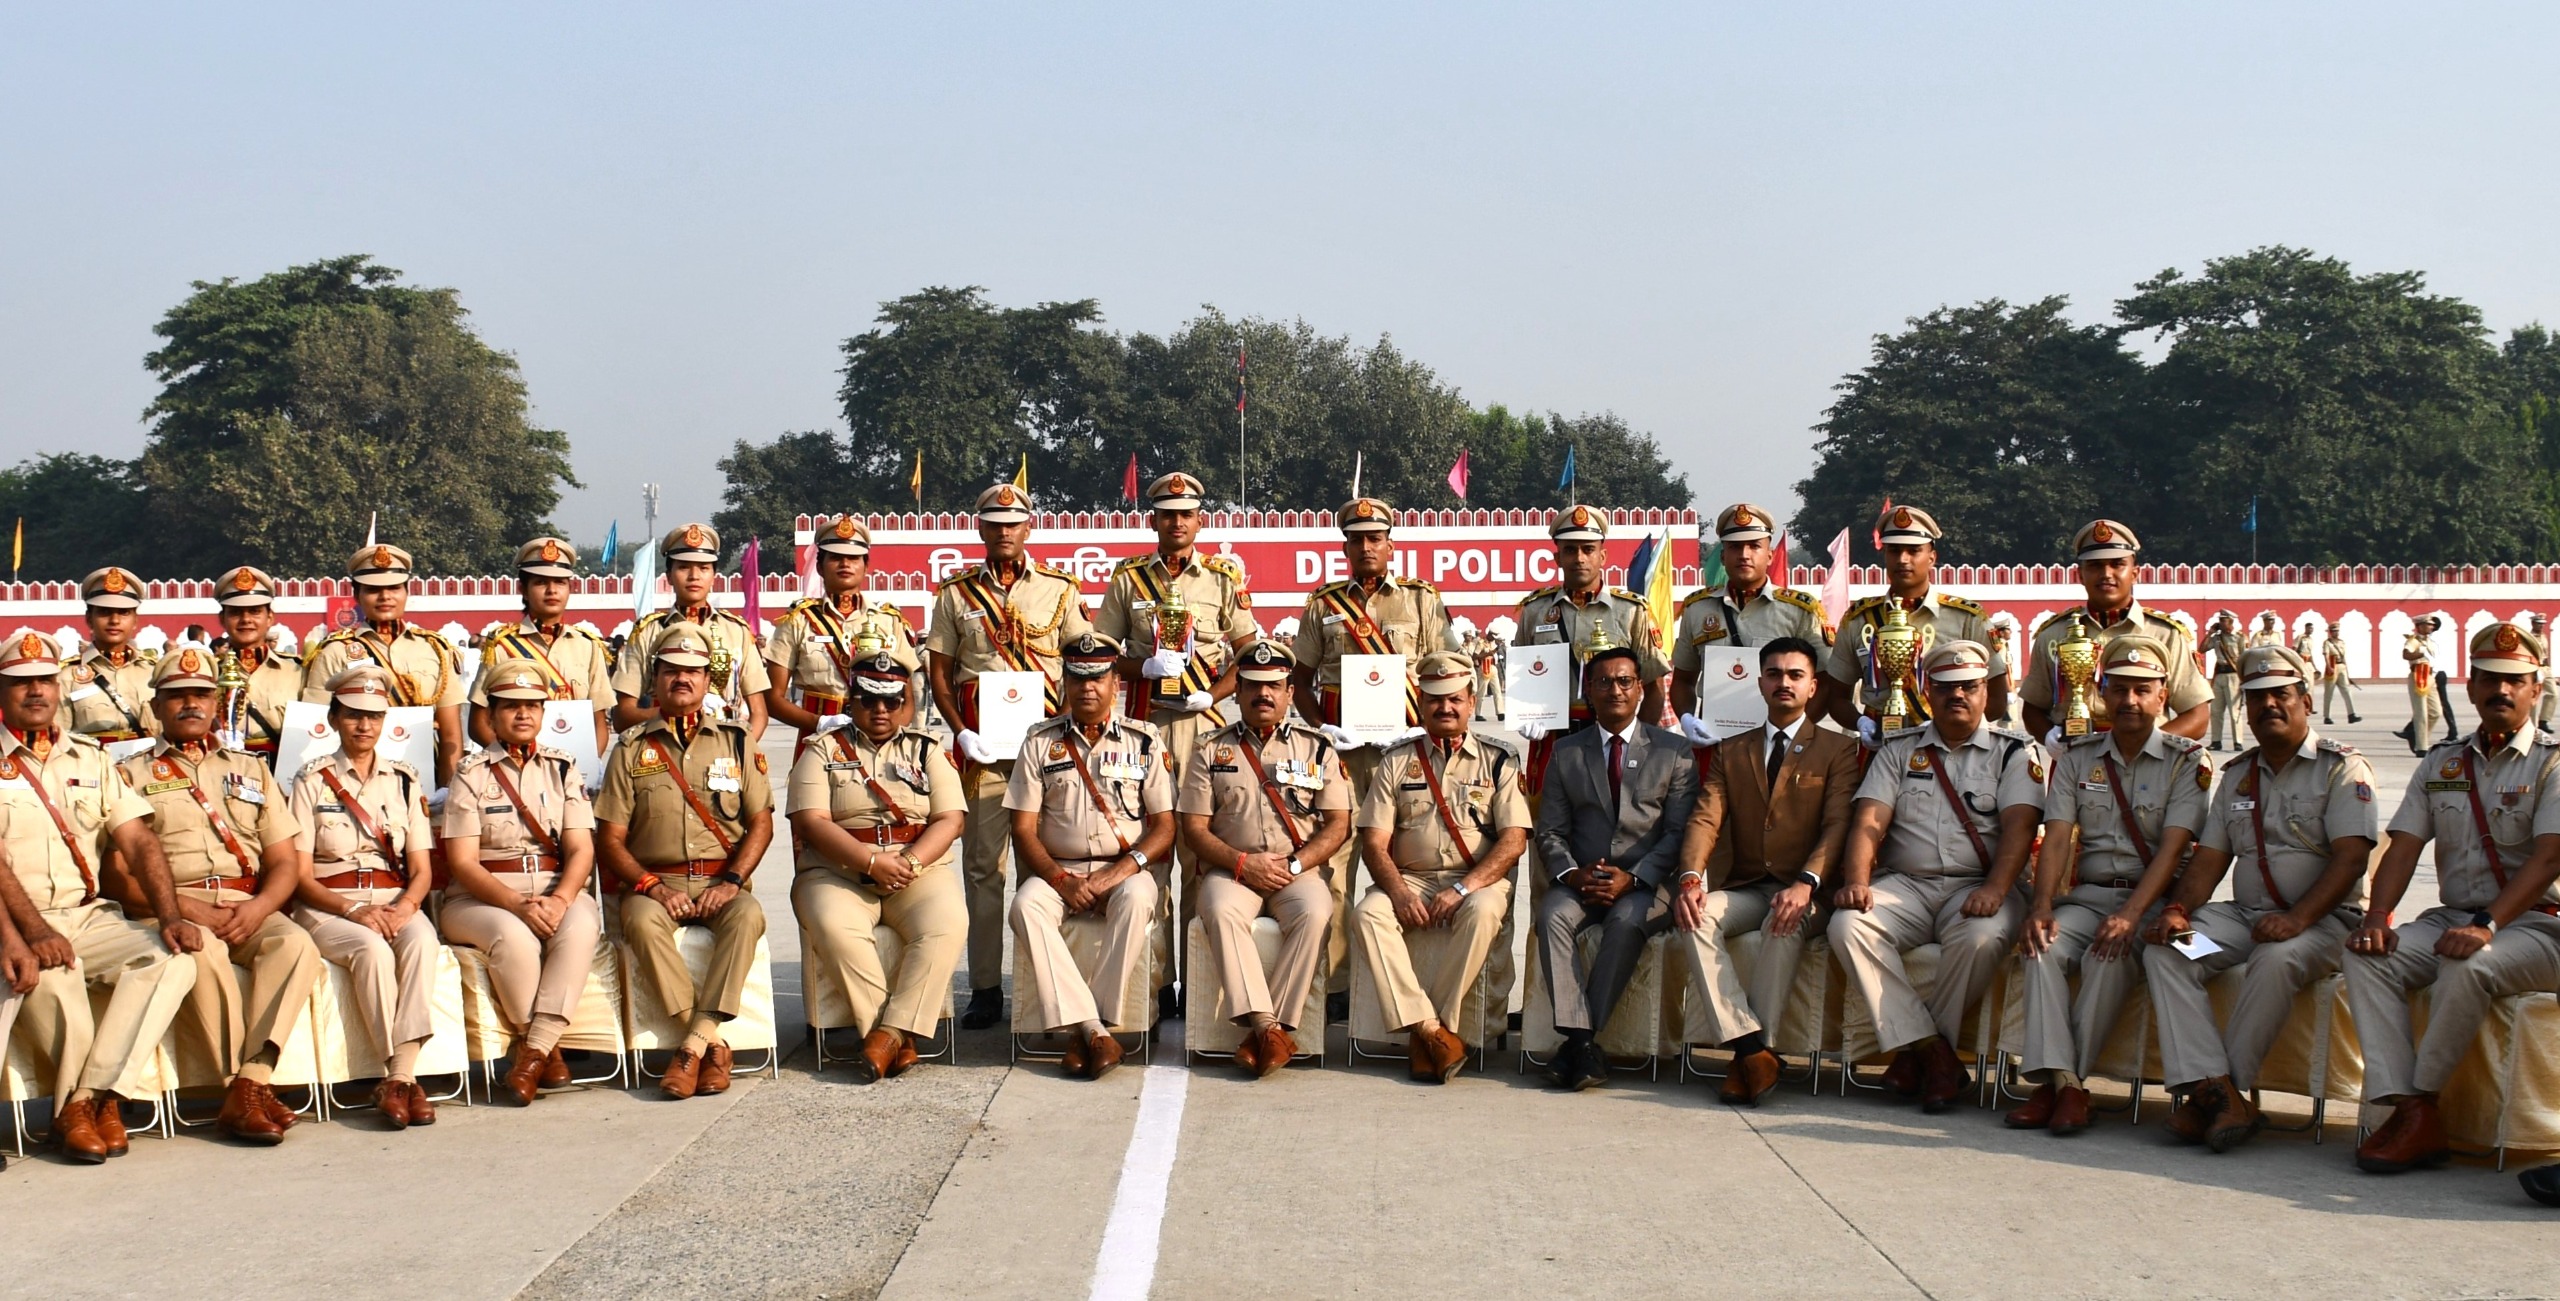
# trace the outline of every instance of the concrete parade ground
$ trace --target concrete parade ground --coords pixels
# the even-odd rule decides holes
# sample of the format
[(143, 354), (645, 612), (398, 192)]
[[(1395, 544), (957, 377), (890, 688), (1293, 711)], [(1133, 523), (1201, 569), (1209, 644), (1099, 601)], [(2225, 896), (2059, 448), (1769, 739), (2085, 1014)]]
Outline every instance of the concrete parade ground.
[[(1181, 1022), (1166, 1022), (1151, 1068), (1132, 1061), (1100, 1084), (1063, 1079), (1050, 1063), (1008, 1067), (1002, 1031), (965, 1033), (958, 1067), (927, 1063), (902, 1078), (866, 1087), (842, 1064), (817, 1074), (800, 1034), (798, 932), (789, 915), (787, 835), (759, 871), (787, 1055), (777, 1077), (744, 1076), (728, 1095), (671, 1104), (651, 1090), (573, 1089), (530, 1107), (447, 1105), (434, 1128), (393, 1133), (365, 1112), (300, 1127), (277, 1150), (242, 1150), (195, 1129), (171, 1140), (139, 1135), (128, 1158), (85, 1169), (36, 1150), (0, 1175), (9, 1291), (24, 1296), (658, 1297), (1633, 1296), (2546, 1296), (2560, 1295), (2560, 1213), (2527, 1202), (2512, 1177), (2465, 1158), (2446, 1170), (2376, 1178), (2353, 1170), (2354, 1107), (2331, 1107), (2326, 1136), (2271, 1132), (2229, 1156), (2170, 1144), (2156, 1088), (2137, 1125), (2119, 1111), (2069, 1140), (2003, 1129), (1997, 1111), (1965, 1105), (1938, 1116), (1826, 1075), (1818, 1098), (1798, 1078), (1754, 1111), (1719, 1106), (1710, 1081), (1625, 1072), (1590, 1094), (1555, 1092), (1506, 1050), (1445, 1088), (1408, 1083), (1400, 1062), (1343, 1066), (1339, 1026), (1326, 1061), (1253, 1083), (1222, 1062), (1181, 1069)], [(2364, 724), (2329, 730), (2375, 760), (2386, 822), (2413, 763), (2388, 730), (2406, 716), (2398, 693), (2368, 688)], [(2301, 1099), (2270, 1097), (2285, 1121), (2308, 1115)], [(780, 729), (766, 744), (779, 771), (791, 748)], [(2433, 899), (2425, 871), (2401, 917)]]

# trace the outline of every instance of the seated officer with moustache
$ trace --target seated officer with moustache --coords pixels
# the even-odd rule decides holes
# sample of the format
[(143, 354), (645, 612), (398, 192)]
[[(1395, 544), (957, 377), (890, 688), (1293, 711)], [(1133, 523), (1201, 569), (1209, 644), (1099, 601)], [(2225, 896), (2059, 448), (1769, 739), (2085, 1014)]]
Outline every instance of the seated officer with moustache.
[[(1954, 1048), (1974, 1007), (2007, 957), (2025, 909), (2016, 889), (2043, 809), (2044, 759), (2041, 749), (2023, 734), (1984, 724), (1985, 680), (1992, 677), (1989, 651), (1977, 642), (1940, 642), (1922, 666), (1932, 721), (1892, 735), (1878, 748), (1858, 792), (1828, 939), (1871, 1012), (1878, 1042), (1896, 1055), (1884, 1082), (1902, 1096), (1918, 1095), (1926, 1112), (1940, 1112), (1960, 1094), (1968, 1078)], [(1902, 952), (1935, 941), (1941, 948), (1936, 984), (1924, 1003), (1903, 970)]]
[[(1149, 928), (1164, 892), (1174, 834), (1172, 764), (1153, 726), (1117, 715), (1119, 642), (1089, 630), (1066, 643), (1063, 653), (1065, 712), (1029, 728), (1004, 800), (1012, 815), (1013, 851), (1024, 872), (1011, 910), (1017, 960), (1032, 978), (1044, 1028), (1068, 1035), (1064, 1064), (1069, 1074), (1097, 1080), (1117, 1066), (1123, 1051), (1107, 1029), (1149, 954)], [(1062, 935), (1065, 919), (1075, 913), (1097, 913), (1109, 927), (1104, 957), (1091, 985), (1084, 980)]]
[[(1686, 737), (1642, 722), (1636, 711), (1647, 690), (1635, 649), (1595, 639), (1584, 647), (1582, 691), (1593, 725), (1567, 734), (1554, 748), (1534, 829), (1542, 860), (1554, 877), (1535, 910), (1539, 944), (1553, 995), (1554, 1020), (1564, 1039), (1548, 1067), (1550, 1081), (1577, 1092), (1606, 1083), (1608, 1065), (1595, 1037), (1605, 1027), (1640, 960), (1646, 940), (1671, 925), (1669, 898), (1660, 890), (1677, 866), (1696, 791), (1696, 764)], [(1587, 973), (1578, 961), (1579, 932), (1595, 923), (1602, 927), (1602, 939)]]
[[(1461, 1022), (1461, 1011), (1509, 911), (1513, 868), (1528, 845), (1531, 816), (1521, 788), (1520, 764), (1511, 750), (1474, 735), (1473, 668), (1462, 653), (1443, 650), (1422, 657), (1416, 679), (1425, 735), (1387, 748), (1357, 813), (1360, 853), (1375, 886), (1355, 908), (1354, 924), (1389, 1026), (1406, 1033), (1413, 1079), (1444, 1084), (1460, 1071), (1468, 1047), (1447, 1026)], [(1444, 927), (1454, 930), (1461, 942), (1446, 945), (1428, 969), (1419, 969), (1405, 938), (1408, 932)]]
[[(1334, 906), (1330, 859), (1351, 832), (1351, 793), (1345, 766), (1321, 732), (1289, 720), (1292, 652), (1273, 641), (1257, 641), (1236, 660), (1240, 721), (1201, 738), (1175, 799), (1182, 836), (1202, 870), (1197, 883), (1197, 911), (1231, 1018), (1247, 1031), (1234, 1056), (1239, 1066), (1260, 1078), (1284, 1068), (1297, 1051), (1294, 1039), (1323, 953)], [(1267, 981), (1252, 934), (1255, 920), (1267, 914), (1281, 927), (1281, 956)]]
[[(2234, 758), (2224, 770), (2195, 853), (2162, 915), (2146, 928), (2146, 975), (2157, 1012), (2163, 1073), (2178, 1098), (2167, 1125), (2173, 1137), (2224, 1153), (2262, 1130), (2264, 1117), (2248, 1096), (2301, 988), (2338, 968), (2347, 935), (2361, 922), (2366, 870), (2377, 837), (2372, 769), (2356, 751), (2318, 736), (2310, 725), (2312, 675), (2306, 663), (2287, 646), (2267, 645), (2244, 650), (2241, 688), (2255, 747)], [(2227, 1023), (2217, 1031), (2206, 985), (2213, 974), (2243, 964), (2244, 986)], [(2192, 929), (2220, 947), (2195, 959), (2169, 945)], [(2233, 877), (2233, 900), (2208, 903), (2227, 870)]]

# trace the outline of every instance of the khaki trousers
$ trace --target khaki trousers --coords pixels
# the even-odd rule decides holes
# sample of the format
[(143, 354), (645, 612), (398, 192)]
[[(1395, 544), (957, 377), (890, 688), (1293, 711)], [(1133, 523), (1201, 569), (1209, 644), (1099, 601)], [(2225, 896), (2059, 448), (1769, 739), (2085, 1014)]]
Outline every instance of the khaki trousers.
[(1334, 910), (1327, 929), (1323, 966), (1328, 994), (1346, 993), (1349, 987), (1348, 936), (1352, 910), (1350, 900), (1352, 882), (1366, 871), (1359, 858), (1358, 845), (1360, 831), (1356, 824), (1356, 813), (1383, 758), (1378, 746), (1368, 745), (1340, 753), (1350, 780), (1355, 823), (1332, 861), (1331, 881), (1334, 894)]
[[(1333, 889), (1322, 868), (1306, 873), (1266, 898), (1225, 872), (1208, 872), (1199, 879), (1197, 912), (1232, 1020), (1243, 1025), (1256, 1014), (1270, 1016), (1293, 1031), (1299, 1026), (1336, 908)], [(1267, 980), (1252, 933), (1255, 919), (1267, 915), (1276, 920), (1282, 934), (1278, 961)], [(1287, 998), (1285, 1007), (1274, 1001), (1274, 988)]]
[[(2145, 971), (2156, 1010), (2165, 1082), (2176, 1089), (2213, 1077), (2228, 1076), (2239, 1090), (2253, 1089), (2263, 1060), (2289, 1018), (2294, 998), (2302, 988), (2338, 969), (2351, 923), (2335, 911), (2290, 940), (2262, 945), (2251, 937), (2251, 926), (2266, 913), (2226, 901), (2206, 904), (2191, 917), (2192, 927), (2222, 947), (2219, 951), (2193, 961), (2164, 944), (2145, 947)], [(2227, 1024), (2217, 1032), (2207, 984), (2216, 973), (2245, 963), (2244, 987)]]
[(2556, 717), (2560, 717), (2560, 683), (2547, 679), (2543, 682), (2544, 690), (2537, 708), (2537, 721), (2544, 726), (2553, 725)]
[(2235, 746), (2245, 745), (2246, 733), (2237, 714), (2241, 677), (2236, 673), (2215, 673), (2211, 679), (2212, 698), (2210, 708), (2210, 745), (2217, 749), (2229, 743)]
[[(2333, 706), (2342, 697), (2349, 716), (2356, 716), (2359, 712), (2356, 706), (2354, 685), (2351, 678), (2342, 671), (2336, 675), (2326, 678), (2323, 683), (2321, 712), (2324, 725), (2333, 719)], [(2545, 707), (2547, 710), (2549, 699), (2546, 695)]]
[[(298, 905), (295, 919), (308, 933), (322, 957), (347, 970), (349, 990), (361, 1024), (386, 1067), (396, 1048), (432, 1038), (432, 994), (441, 944), (434, 924), (423, 911), (413, 914), (390, 941), (365, 925)], [(371, 903), (389, 903), (401, 893), (394, 889), (355, 889), (338, 891), (345, 897)]]
[[(194, 956), (173, 954), (164, 945), (156, 928), (127, 919), (115, 904), (102, 900), (70, 908), (42, 911), (41, 919), (71, 945), (75, 956), (71, 966), (45, 969), (20, 1003), (20, 1015), (32, 1045), (53, 1066), (57, 1108), (76, 1088), (132, 1095), (136, 1078), (182, 1009), (198, 975)], [(88, 993), (91, 983), (112, 988), (105, 1016), (94, 1018)]]
[[(1018, 961), (1030, 971), (1044, 1027), (1058, 1031), (1090, 1021), (1116, 1022), (1127, 991), (1149, 949), (1152, 924), (1165, 890), (1154, 872), (1142, 869), (1108, 891), (1098, 911), (1106, 927), (1104, 954), (1090, 985), (1077, 966), (1061, 930), (1068, 916), (1062, 896), (1044, 880), (1032, 877), (1017, 888), (1011, 914)], [(1023, 996), (1017, 981), (1016, 999)]]
[[(1792, 935), (1781, 937), (1766, 930), (1772, 898), (1787, 883), (1770, 880), (1705, 893), (1699, 930), (1674, 932), (1672, 948), (1685, 959), (1691, 982), (1684, 1027), (1686, 1042), (1717, 1047), (1754, 1032), (1774, 1029), (1781, 1021), (1794, 985), (1805, 939), (1822, 933), (1824, 919), (1819, 909), (1808, 910)], [(1730, 938), (1758, 928), (1763, 934), (1747, 993), (1729, 950)]]
[[(1550, 985), (1554, 1024), (1561, 1031), (1593, 1031), (1606, 1026), (1642, 958), (1647, 940), (1671, 927), (1668, 895), (1637, 882), (1608, 907), (1592, 907), (1568, 886), (1550, 886), (1539, 899), (1536, 912), (1538, 944)], [(1581, 930), (1595, 924), (1602, 926), (1602, 938), (1587, 974), (1579, 968), (1577, 940)]]
[[(833, 868), (806, 868), (796, 876), (789, 897), (812, 948), (802, 959), (827, 971), (844, 991), (852, 1013), (852, 1027), (865, 1034), (882, 1027), (929, 1039), (936, 1035), (970, 929), (959, 871), (947, 862), (924, 869), (903, 889), (886, 893), (867, 881), (858, 882)], [(904, 943), (896, 973), (889, 973), (881, 959), (874, 929), (885, 922)]]
[[(2095, 961), (2086, 956), (2103, 921), (2125, 903), (2131, 889), (2084, 882), (2055, 904), (2056, 939), (2043, 953), (2021, 959), (2025, 1037), (2022, 1068), (2027, 1073), (2062, 1070), (2087, 1077), (2121, 1016), (2124, 1003), (2143, 976), (2143, 955), (2139, 948), (2115, 960)], [(2080, 975), (2080, 988), (2075, 996), (2069, 978)]]
[[(246, 943), (234, 949), (200, 926), (205, 945), (197, 958), (197, 976), (186, 1002), (187, 1016), (178, 1023), (181, 1035), (200, 1036), (219, 1072), (228, 1080), (247, 1059), (271, 1048), (280, 1051), (296, 1020), (308, 1006), (325, 962), (308, 934), (281, 911), (267, 916)], [(247, 902), (250, 896), (236, 892), (180, 887), (180, 897), (233, 906)], [(250, 969), (244, 989), (234, 963)]]
[[(1428, 967), (1419, 967), (1388, 893), (1373, 889), (1364, 895), (1355, 911), (1363, 952), (1390, 1028), (1406, 1031), (1431, 1019), (1453, 1029), (1464, 1024), (1463, 1005), (1511, 908), (1511, 883), (1507, 877), (1465, 896), (1445, 925), (1456, 941), (1439, 946)], [(1464, 873), (1452, 871), (1404, 872), (1404, 878), (1427, 900), (1463, 879)]]
[[(2350, 1004), (2365, 1057), (2365, 1101), (2383, 1104), (2411, 1094), (2440, 1092), (2473, 1046), (2479, 1027), (2497, 997), (2560, 988), (2560, 918), (2532, 912), (2496, 932), (2491, 944), (2466, 959), (2444, 959), (2433, 952), (2437, 938), (2448, 930), (2467, 925), (2472, 910), (2440, 907), (2428, 910), (2399, 929), (2395, 952), (2379, 957), (2349, 952), (2343, 961)], [(2408, 998), (2411, 991), (2433, 985), (2427, 1029), (2422, 1039), (2413, 1036)]]
[[(1967, 896), (1984, 883), (1980, 877), (1916, 877), (1888, 871), (1873, 879), (1871, 911), (1836, 911), (1827, 923), (1830, 943), (1871, 1013), (1880, 1047), (1899, 1051), (1936, 1034), (1951, 1047), (1962, 1047), (1966, 1020), (2008, 955), (2025, 912), (2024, 900), (2013, 890), (1991, 917), (1967, 917), (1961, 910)], [(1904, 969), (1901, 953), (1934, 941), (1941, 947), (1936, 981), (1926, 1002), (1917, 995)]]
[(2410, 702), (2412, 722), (2412, 737), (2416, 748), (2423, 750), (2432, 746), (2435, 730), (2443, 721), (2442, 707), (2431, 681), (2422, 691), (2420, 681), (2414, 674), (2407, 683), (2406, 690)]
[(967, 800), (962, 853), (967, 919), (967, 956), (972, 989), (996, 989), (1002, 985), (1006, 887), (1011, 835), (1011, 814), (1002, 804), (1014, 763), (1008, 761), (990, 765), (967, 764), (962, 778)]
[[(473, 948), (483, 953), (500, 1012), (510, 1029), (522, 1034), (537, 1014), (558, 1017), (563, 1023), (574, 1020), (592, 967), (602, 927), (600, 910), (594, 898), (583, 890), (573, 898), (549, 940), (540, 939), (514, 914), (457, 888), (447, 892), (442, 911), (442, 932), (449, 942)], [(529, 896), (549, 890), (554, 881), (550, 874), (498, 873), (499, 881)]]
[[(677, 944), (677, 923), (658, 902), (644, 895), (625, 895), (622, 907), (622, 924), (638, 979), (651, 982), (661, 1008), (680, 1023), (700, 1013), (724, 1021), (735, 1018), (741, 1008), (743, 991), (753, 971), (756, 947), (766, 932), (766, 917), (757, 898), (742, 888), (721, 911), (708, 920), (687, 920), (683, 925), (706, 926), (714, 936), (713, 953), (701, 985), (696, 987)], [(714, 878), (671, 875), (660, 879), (693, 899), (716, 883)]]

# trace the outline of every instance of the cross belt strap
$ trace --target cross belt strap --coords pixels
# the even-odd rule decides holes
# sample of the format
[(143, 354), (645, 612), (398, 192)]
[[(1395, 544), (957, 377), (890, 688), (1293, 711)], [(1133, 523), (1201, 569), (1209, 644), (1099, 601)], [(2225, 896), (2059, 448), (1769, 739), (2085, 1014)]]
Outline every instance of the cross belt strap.
[[(836, 744), (836, 748), (843, 761), (850, 764), (871, 795), (890, 819), (892, 827), (901, 832), (911, 831), (914, 821), (895, 801), (880, 783), (862, 764), (851, 742), (842, 730), (832, 734)], [(897, 843), (910, 843), (916, 838), (916, 834), (910, 834)]]
[(726, 853), (735, 849), (734, 841), (722, 828), (718, 819), (698, 796), (683, 772), (678, 758), (669, 752), (661, 736), (653, 734), (645, 739), (658, 756), (691, 811)]
[(2281, 892), (2272, 873), (2264, 824), (2260, 772), (2257, 755), (2254, 751), (2247, 757), (2249, 764), (2247, 787), (2243, 793), (2250, 799), (2253, 834), (2257, 849), (2257, 864), (2264, 888), (2279, 910), (2289, 910), (2292, 905)]
[(247, 852), (217, 805), (190, 779), (188, 786), (189, 793), (242, 871), (242, 878), (250, 883), (249, 893), (256, 893), (259, 882), (258, 864)]
[(14, 754), (0, 761), (0, 781), (23, 777), (56, 826), (59, 835), (75, 864), (83, 885), (82, 905), (95, 901), (97, 894), (95, 875), (70, 826), (45, 788), (40, 770), (31, 767), (20, 757)]
[(386, 827), (375, 824), (360, 802), (347, 790), (334, 771), (324, 767), (319, 771), (323, 781), (339, 800), (346, 815), (359, 831), (375, 844), (389, 866), (387, 870), (406, 884), (406, 865), (390, 838)]
[[(1418, 752), (1417, 757), (1440, 820), (1462, 859), (1461, 872), (1472, 872), (1481, 852), (1468, 850), (1465, 839), (1446, 799), (1443, 786), (1427, 752)], [(1427, 749), (1429, 738), (1423, 747)]]
[(1069, 755), (1098, 812), (1105, 816), (1121, 854), (1126, 856), (1132, 844), (1119, 828), (1119, 820), (1090, 771), (1085, 759), (1077, 729), (1070, 727), (1068, 741)]
[(1246, 742), (1241, 748), (1250, 762), (1260, 786), (1274, 811), (1279, 817), (1293, 850), (1302, 850), (1307, 842), (1261, 758), (1249, 732), (1241, 738)]
[(1967, 810), (1947, 771), (1950, 752), (1942, 746), (1935, 746), (1940, 757), (1931, 764), (1931, 769), (1944, 796), (1959, 825), (1964, 831), (1981, 864), (1982, 870), (1987, 874), (1992, 870), (1993, 856), (1979, 830), (1975, 827)]
[(2119, 812), (2123, 829), (2131, 841), (2146, 871), (2153, 855), (2148, 841), (2139, 828), (2121, 782), (2118, 768), (2112, 755), (2107, 755), (2102, 758), (2110, 788)]
[(2478, 790), (2478, 781), (2471, 747), (2465, 746), (2462, 752), (2464, 778), (2476, 833), (2479, 838), (2490, 871), (2499, 889), (2503, 892), (2508, 880)]
[(556, 838), (543, 827), (527, 806), (516, 783), (505, 772), (502, 761), (490, 764), (490, 772), (515, 808), (521, 825), (545, 857), (559, 857), (562, 851)]

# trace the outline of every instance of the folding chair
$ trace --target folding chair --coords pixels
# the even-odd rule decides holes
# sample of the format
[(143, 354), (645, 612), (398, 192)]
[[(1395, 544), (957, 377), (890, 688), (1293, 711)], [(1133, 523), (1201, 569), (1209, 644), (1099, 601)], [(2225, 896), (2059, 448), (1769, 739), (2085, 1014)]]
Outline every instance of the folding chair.
[[(1187, 960), (1183, 979), (1185, 1066), (1200, 1058), (1231, 1060), (1244, 1039), (1244, 1028), (1235, 1024), (1205, 936), (1205, 926), (1195, 915), (1186, 928), (1184, 947)], [(1324, 1030), (1321, 1001), (1315, 997), (1323, 978), (1320, 963), (1307, 989), (1300, 991), (1294, 1018), (1292, 1063), (1312, 1058), (1320, 1068), (1324, 1057)], [(1270, 979), (1280, 956), (1281, 930), (1276, 918), (1257, 916), (1252, 927), (1255, 946), (1266, 980)], [(1285, 1007), (1287, 994), (1274, 990), (1275, 1002)], [(1305, 1013), (1312, 1002), (1319, 1014), (1311, 1018)]]
[[(1660, 1059), (1665, 1045), (1663, 1003), (1671, 979), (1667, 973), (1670, 937), (1667, 933), (1647, 938), (1635, 969), (1609, 1019), (1595, 1038), (1615, 1073), (1618, 1061), (1641, 1057), (1649, 1079), (1658, 1080)], [(1546, 1068), (1565, 1039), (1555, 1024), (1552, 987), (1542, 943), (1532, 942), (1529, 955), (1530, 980), (1523, 1014), (1522, 1043), (1515, 1073)], [(1597, 923), (1583, 928), (1576, 937), (1577, 960), (1587, 967), (1597, 953), (1603, 928)]]
[[(312, 1017), (318, 1061), (318, 1087), (324, 1095), (322, 1106), (331, 1109), (349, 1109), (336, 1092), (346, 1083), (379, 1078), (380, 1072), (368, 1031), (357, 1021), (358, 1009), (347, 968), (335, 962), (324, 962), (320, 981), (315, 984)], [(460, 963), (451, 947), (439, 942), (430, 998), (432, 1036), (422, 1048), (415, 1069), (420, 1079), (448, 1075), (456, 1077), (452, 1090), (427, 1095), (432, 1102), (458, 1101), (467, 1106), (469, 1060), (466, 1048)]]
[[(1136, 1037), (1139, 1061), (1150, 1065), (1157, 1021), (1157, 946), (1151, 935), (1144, 946), (1144, 957), (1126, 985), (1118, 1008), (1101, 1008), (1108, 1032), (1119, 1038)], [(1064, 1053), (1058, 1035), (1040, 1022), (1038, 999), (1024, 968), (1019, 946), (1014, 946), (1007, 965), (1013, 996), (1008, 1042), (1008, 1062), (1062, 1060)], [(1107, 920), (1095, 914), (1073, 914), (1063, 919), (1061, 931), (1080, 977), (1090, 983), (1100, 968), (1107, 940)]]
[[(847, 993), (827, 965), (811, 960), (816, 948), (811, 932), (803, 925), (799, 931), (802, 974), (804, 1020), (810, 1030), (816, 1054), (816, 1070), (823, 1071), (831, 1062), (851, 1061), (849, 1055), (828, 1053), (827, 1030), (851, 1028), (866, 1036), (873, 1026), (856, 1023)], [(935, 1035), (919, 1044), (919, 1059), (957, 1065), (957, 1036), (954, 1032), (955, 1000), (952, 990), (946, 986)], [(883, 923), (872, 930), (882, 969), (894, 978), (906, 944), (893, 928)]]

